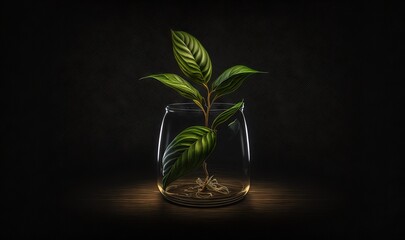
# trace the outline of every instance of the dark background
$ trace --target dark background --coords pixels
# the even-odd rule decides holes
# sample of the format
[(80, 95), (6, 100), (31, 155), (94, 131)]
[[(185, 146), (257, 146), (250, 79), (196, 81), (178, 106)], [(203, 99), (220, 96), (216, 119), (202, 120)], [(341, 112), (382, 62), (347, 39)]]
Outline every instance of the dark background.
[[(65, 187), (92, 179), (104, 178), (116, 174), (131, 174), (153, 179), (155, 172), (155, 155), (160, 124), (166, 104), (185, 100), (154, 80), (137, 80), (150, 73), (169, 72), (181, 74), (172, 55), (170, 29), (186, 31), (198, 38), (209, 52), (212, 61), (214, 78), (231, 65), (241, 64), (269, 73), (252, 77), (236, 92), (223, 100), (233, 102), (244, 99), (251, 140), (253, 178), (276, 175), (320, 182), (345, 194), (358, 205), (348, 210), (365, 217), (350, 231), (365, 232), (375, 229), (389, 228), (392, 235), (401, 231), (397, 220), (403, 199), (399, 197), (399, 180), (403, 169), (398, 152), (404, 142), (400, 137), (403, 130), (398, 114), (403, 94), (399, 85), (402, 79), (397, 75), (403, 46), (398, 36), (404, 31), (403, 15), (399, 8), (388, 3), (362, 4), (316, 1), (299, 3), (273, 2), (259, 3), (252, 1), (239, 3), (223, 2), (214, 4), (187, 2), (181, 3), (131, 2), (87, 2), (78, 4), (66, 3), (2, 3), (2, 84), (3, 112), (2, 136), (6, 147), (2, 170), (5, 197), (11, 204), (21, 204), (11, 215), (11, 224), (27, 235), (47, 232), (35, 227), (53, 223), (51, 217), (61, 212), (52, 206)], [(52, 230), (58, 232), (56, 223)]]

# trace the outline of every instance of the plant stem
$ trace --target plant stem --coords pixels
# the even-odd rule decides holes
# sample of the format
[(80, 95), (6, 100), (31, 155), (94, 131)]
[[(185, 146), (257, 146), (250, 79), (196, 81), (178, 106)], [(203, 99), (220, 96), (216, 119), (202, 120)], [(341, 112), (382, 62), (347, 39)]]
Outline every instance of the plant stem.
[(208, 185), (209, 175), (207, 168), (207, 164), (204, 160), (203, 165), (203, 169), (206, 177), (205, 178), (204, 184), (201, 190), (199, 191), (204, 191), (206, 188), (207, 183)]
[(204, 160), (203, 165), (203, 167), (205, 175), (206, 175), (206, 179), (204, 180), (208, 180), (209, 176), (209, 174), (207, 168), (207, 164)]
[[(204, 117), (205, 121), (207, 118), (207, 114), (205, 110), (202, 105), (198, 105), (198, 104), (196, 105), (202, 110)], [(205, 126), (207, 126), (206, 124)]]
[(204, 84), (202, 85), (206, 88), (207, 92), (207, 98), (206, 105), (207, 103), (206, 108), (207, 108), (205, 112), (205, 126), (208, 127), (209, 121), (209, 117), (211, 106), (211, 92), (209, 88), (206, 84)]
[[(206, 127), (210, 126), (209, 125), (209, 116), (212, 104), (211, 101), (211, 93), (212, 93), (207, 85), (208, 84), (203, 84), (203, 85), (207, 91), (207, 97), (206, 106), (206, 110), (205, 110), (202, 108), (204, 115), (204, 122)], [(202, 166), (205, 174), (205, 179), (204, 184), (200, 191), (204, 191), (205, 190), (209, 180), (209, 174), (206, 161), (204, 161)]]

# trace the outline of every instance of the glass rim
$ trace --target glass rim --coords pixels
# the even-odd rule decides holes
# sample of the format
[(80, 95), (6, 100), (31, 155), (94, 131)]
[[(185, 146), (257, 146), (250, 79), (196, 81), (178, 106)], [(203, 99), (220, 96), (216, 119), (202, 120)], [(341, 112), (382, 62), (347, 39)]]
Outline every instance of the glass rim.
[[(201, 110), (196, 104), (192, 103), (171, 103), (166, 106), (166, 111), (174, 112), (178, 111), (191, 112), (201, 112)], [(222, 111), (226, 110), (236, 104), (237, 103), (221, 102), (217, 102), (219, 103), (214, 103), (211, 107), (210, 111), (214, 112), (218, 111)], [(241, 109), (240, 107), (240, 111), (243, 111), (244, 107), (245, 104), (243, 103)]]

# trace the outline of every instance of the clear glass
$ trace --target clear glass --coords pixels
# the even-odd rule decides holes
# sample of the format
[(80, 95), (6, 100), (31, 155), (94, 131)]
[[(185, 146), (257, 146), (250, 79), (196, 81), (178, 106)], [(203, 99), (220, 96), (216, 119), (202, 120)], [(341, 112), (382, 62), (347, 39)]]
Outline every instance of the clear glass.
[[(168, 200), (175, 203), (188, 206), (201, 207), (213, 207), (227, 205), (241, 200), (248, 193), (250, 186), (250, 154), (248, 133), (248, 129), (242, 107), (230, 120), (218, 127), (217, 132), (217, 143), (215, 149), (206, 162), (209, 175), (212, 179), (213, 187), (205, 190), (201, 191), (201, 183), (206, 177), (206, 173), (202, 167), (175, 181), (168, 186), (165, 191), (162, 186), (162, 158), (166, 148), (176, 135), (188, 127), (198, 125), (204, 125), (204, 116), (201, 110), (197, 106), (192, 103), (175, 103), (167, 106), (165, 114), (163, 118), (161, 126), (157, 156), (158, 176), (157, 181), (158, 187), (163, 196)], [(234, 105), (229, 103), (216, 103), (211, 107), (210, 118), (210, 123), (218, 114)]]

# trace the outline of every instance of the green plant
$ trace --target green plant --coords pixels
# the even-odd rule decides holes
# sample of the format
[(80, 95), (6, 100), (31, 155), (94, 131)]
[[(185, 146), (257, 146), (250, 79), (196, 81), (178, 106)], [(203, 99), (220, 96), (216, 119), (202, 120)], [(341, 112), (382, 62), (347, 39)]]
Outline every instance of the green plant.
[(204, 116), (204, 126), (191, 126), (179, 133), (172, 141), (165, 150), (162, 161), (163, 165), (163, 188), (166, 189), (168, 185), (179, 178), (200, 167), (203, 167), (205, 174), (205, 180), (199, 191), (203, 191), (208, 187), (212, 177), (209, 176), (206, 161), (216, 146), (217, 134), (217, 127), (231, 118), (243, 105), (243, 101), (236, 103), (235, 105), (221, 113), (209, 125), (210, 113), (211, 108), (214, 102), (221, 97), (236, 91), (249, 76), (258, 73), (264, 73), (241, 65), (234, 66), (226, 70), (214, 81), (209, 85), (210, 80), (212, 73), (212, 66), (210, 58), (207, 52), (200, 42), (194, 36), (182, 31), (171, 31), (174, 56), (181, 70), (191, 81), (203, 87), (206, 91), (206, 95), (204, 98), (195, 87), (183, 78), (175, 74), (170, 73), (150, 75), (142, 78), (152, 78), (157, 80), (176, 91), (182, 96), (191, 100), (200, 108)]

